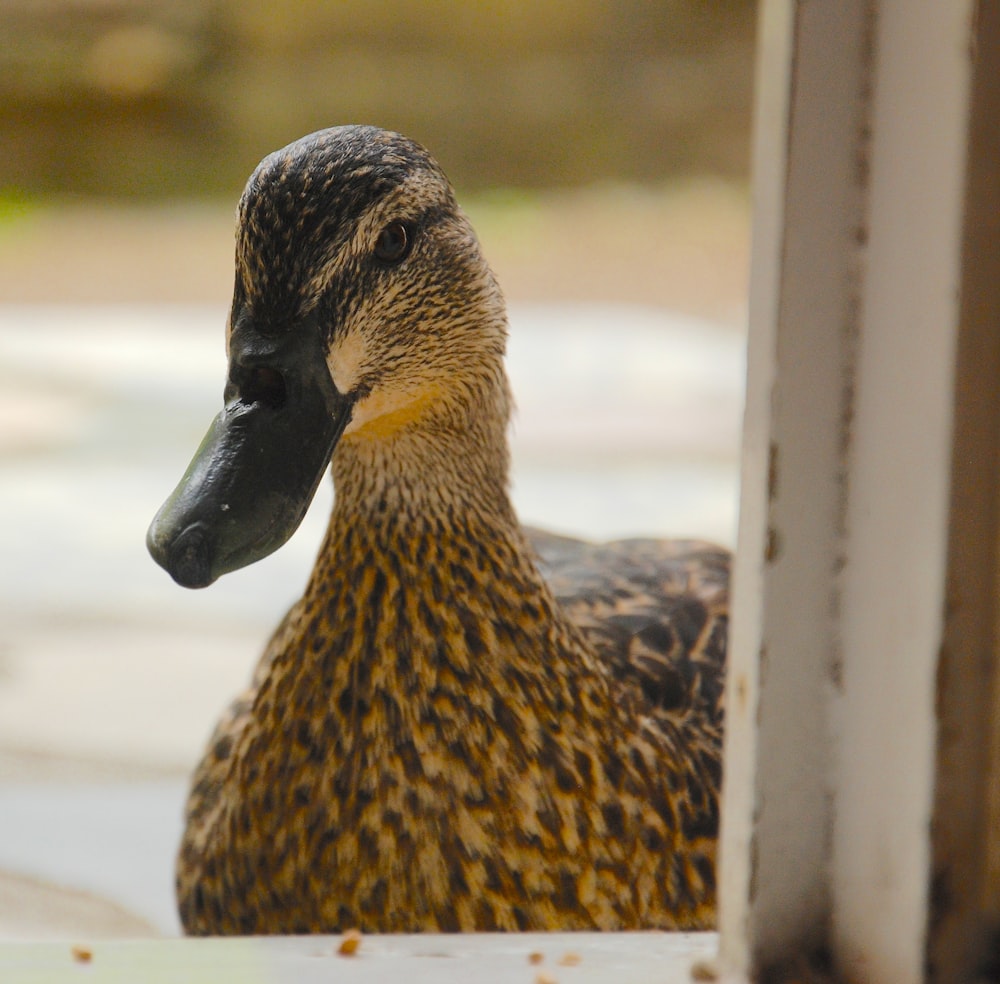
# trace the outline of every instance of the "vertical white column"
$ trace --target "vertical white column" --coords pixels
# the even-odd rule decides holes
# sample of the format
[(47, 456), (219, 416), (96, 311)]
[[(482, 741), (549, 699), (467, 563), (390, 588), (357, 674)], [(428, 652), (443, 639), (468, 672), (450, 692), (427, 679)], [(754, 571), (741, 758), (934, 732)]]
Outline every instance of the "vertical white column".
[(833, 847), (834, 939), (839, 961), (853, 980), (910, 982), (924, 980), (932, 863), (930, 839), (937, 743), (937, 672), (944, 631), (956, 344), (959, 330), (963, 216), (968, 124), (972, 3), (918, 4), (898, 0), (878, 4), (870, 152), (869, 237), (861, 297), (856, 397), (850, 437), (847, 523), (841, 629), (843, 688), (838, 703), (837, 757), (832, 775), (836, 798)]
[(837, 572), (841, 563), (845, 444), (850, 408), (865, 167), (863, 160), (870, 33), (868, 5), (862, 2), (804, 3), (764, 0), (760, 21), (754, 155), (754, 227), (751, 279), (747, 406), (744, 432), (740, 532), (734, 579), (732, 656), (728, 693), (720, 916), (723, 960), (744, 971), (781, 961), (789, 951), (823, 945), (828, 930), (832, 760), (829, 706), (837, 675)]
[[(824, 948), (849, 980), (903, 984), (924, 980), (929, 966), (957, 974), (929, 943), (935, 875), (971, 870), (940, 831), (963, 799), (978, 791), (984, 817), (992, 807), (974, 767), (949, 787), (955, 762), (980, 745), (988, 750), (996, 605), (996, 548), (976, 554), (967, 544), (997, 536), (995, 500), (961, 491), (982, 473), (956, 459), (956, 435), (968, 434), (972, 454), (997, 455), (996, 429), (976, 430), (977, 415), (1000, 411), (1000, 399), (985, 399), (987, 373), (956, 373), (969, 254), (965, 219), (989, 198), (970, 196), (968, 160), (976, 0), (937, 4), (886, 0), (851, 3), (763, 0), (759, 51), (749, 369), (739, 550), (735, 571), (721, 877), (722, 956), (729, 966), (750, 974)], [(951, 630), (946, 587), (985, 580), (989, 589), (964, 595), (978, 613), (975, 631)], [(962, 702), (968, 703), (974, 664), (981, 669), (983, 699), (970, 719), (972, 733), (956, 743), (947, 728), (962, 728)], [(966, 855), (983, 846), (981, 822), (967, 824)], [(973, 345), (965, 362), (974, 369), (977, 352), (994, 350)], [(948, 639), (958, 647), (952, 658), (941, 648)]]

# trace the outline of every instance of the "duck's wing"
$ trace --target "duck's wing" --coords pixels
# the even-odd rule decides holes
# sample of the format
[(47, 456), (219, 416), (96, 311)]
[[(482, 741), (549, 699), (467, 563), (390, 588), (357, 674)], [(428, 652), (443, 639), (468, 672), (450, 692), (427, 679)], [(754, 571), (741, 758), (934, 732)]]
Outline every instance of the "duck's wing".
[(721, 728), (728, 621), (729, 551), (702, 541), (633, 539), (594, 544), (526, 527), (525, 532), (538, 557), (539, 567), (561, 606), (580, 629), (618, 681), (640, 689), (646, 700), (658, 710), (686, 715), (693, 711)]

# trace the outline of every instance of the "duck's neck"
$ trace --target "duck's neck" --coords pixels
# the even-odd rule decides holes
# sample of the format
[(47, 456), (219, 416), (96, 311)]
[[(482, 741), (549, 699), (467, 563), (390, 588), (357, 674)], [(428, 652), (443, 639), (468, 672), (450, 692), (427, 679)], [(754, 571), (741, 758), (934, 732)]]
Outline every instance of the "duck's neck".
[(508, 493), (509, 455), (506, 438), (510, 399), (506, 379), (502, 373), (473, 380), (467, 400), (428, 407), (418, 418), (395, 428), (380, 421), (344, 437), (332, 459), (335, 499), (331, 528), (413, 531), (448, 520), (460, 524), (473, 521), (517, 529)]
[[(502, 375), (496, 388), (478, 397), (495, 405), (462, 408), (373, 440), (360, 435), (342, 442), (334, 457), (335, 505), (326, 539), (302, 604), (309, 629), (325, 642), (304, 656), (324, 662), (323, 676), (338, 678), (333, 691), (350, 686), (357, 697), (378, 688), (385, 696), (434, 691), (443, 678), (485, 681), (510, 673), (521, 679), (548, 677), (553, 663), (569, 670), (569, 662), (547, 658), (579, 646), (536, 568), (509, 501), (507, 489), (508, 454), (505, 433), (508, 394)], [(553, 680), (546, 687), (561, 689)]]

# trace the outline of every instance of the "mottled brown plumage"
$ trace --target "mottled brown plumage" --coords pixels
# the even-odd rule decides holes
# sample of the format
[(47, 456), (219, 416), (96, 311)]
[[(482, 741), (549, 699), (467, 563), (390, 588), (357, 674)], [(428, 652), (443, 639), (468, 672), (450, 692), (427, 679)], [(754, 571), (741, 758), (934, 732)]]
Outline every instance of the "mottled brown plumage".
[[(328, 531), (306, 591), (269, 643), (250, 687), (222, 720), (195, 777), (178, 865), (178, 892), (184, 928), (194, 934), (531, 929), (707, 928), (714, 924), (728, 557), (707, 544), (629, 541), (597, 547), (520, 528), (507, 496), (509, 396), (503, 365), (506, 321), (503, 299), (443, 175), (422, 149), (400, 136), (353, 126), (314, 134), (265, 160), (251, 179), (241, 204), (232, 326), (251, 316), (291, 333), (307, 322), (322, 325), (331, 377), (354, 404), (350, 421), (332, 457), (335, 503)], [(404, 226), (405, 255), (397, 256), (380, 235), (396, 222)]]

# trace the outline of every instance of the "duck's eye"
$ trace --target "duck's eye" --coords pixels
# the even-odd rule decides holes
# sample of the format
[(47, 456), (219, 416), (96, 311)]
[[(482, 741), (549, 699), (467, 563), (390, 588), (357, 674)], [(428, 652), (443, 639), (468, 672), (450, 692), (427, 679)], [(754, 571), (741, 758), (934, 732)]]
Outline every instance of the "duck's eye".
[(376, 241), (374, 252), (377, 259), (384, 263), (396, 263), (404, 259), (410, 250), (412, 243), (412, 235), (405, 224), (397, 221), (389, 224), (381, 231)]

